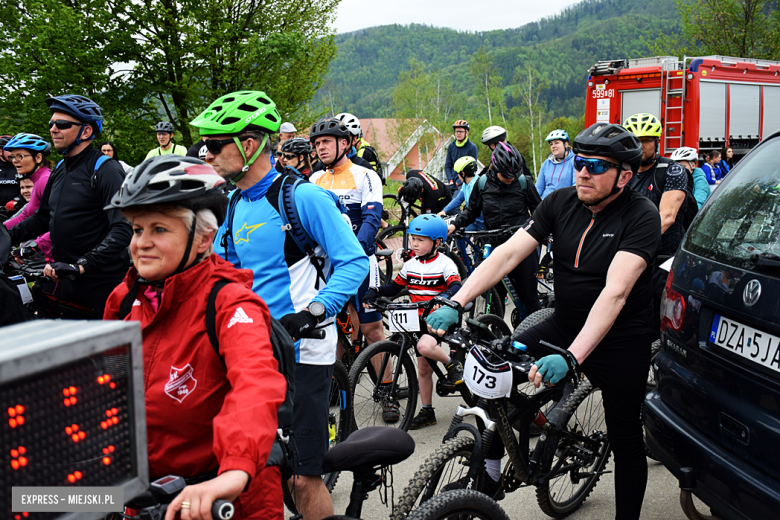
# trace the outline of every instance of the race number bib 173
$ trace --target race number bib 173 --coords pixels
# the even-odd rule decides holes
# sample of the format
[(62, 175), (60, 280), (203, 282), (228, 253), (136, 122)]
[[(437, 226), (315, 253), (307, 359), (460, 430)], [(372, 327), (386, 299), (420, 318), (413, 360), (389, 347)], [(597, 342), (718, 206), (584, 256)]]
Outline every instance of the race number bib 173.
[(474, 394), (487, 399), (494, 399), (502, 397), (508, 397), (512, 388), (513, 378), (512, 367), (508, 361), (497, 364), (490, 363), (478, 347), (473, 347), (467, 356), (464, 368), (463, 379), (470, 391)]

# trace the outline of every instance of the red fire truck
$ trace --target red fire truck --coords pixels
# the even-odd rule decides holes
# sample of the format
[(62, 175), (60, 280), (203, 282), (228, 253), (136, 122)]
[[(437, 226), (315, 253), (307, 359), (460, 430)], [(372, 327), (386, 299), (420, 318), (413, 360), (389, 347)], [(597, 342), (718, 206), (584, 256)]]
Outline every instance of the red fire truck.
[(660, 119), (663, 128), (661, 139), (663, 153), (669, 156), (677, 147), (686, 146), (697, 148), (702, 156), (708, 151), (730, 146), (736, 155), (743, 155), (765, 137), (780, 129), (780, 62), (721, 56), (685, 57), (681, 60), (675, 57), (660, 56), (648, 58), (600, 61), (590, 69), (587, 89), (585, 127), (600, 121), (621, 124), (629, 116), (636, 113), (651, 113)]

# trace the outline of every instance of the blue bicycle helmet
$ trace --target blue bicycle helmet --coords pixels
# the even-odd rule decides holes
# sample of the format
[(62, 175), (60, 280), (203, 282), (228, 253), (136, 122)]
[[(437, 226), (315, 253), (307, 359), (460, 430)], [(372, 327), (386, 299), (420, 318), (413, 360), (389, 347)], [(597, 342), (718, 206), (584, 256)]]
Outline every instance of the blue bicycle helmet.
[(45, 156), (51, 152), (51, 144), (38, 135), (27, 133), (19, 133), (11, 138), (3, 147), (3, 150), (22, 149), (27, 149), (32, 151), (41, 153)]
[(46, 103), (52, 113), (57, 112), (67, 113), (82, 122), (96, 126), (97, 132), (102, 132), (103, 115), (101, 107), (88, 98), (78, 95), (65, 95), (47, 98)]
[(448, 225), (440, 216), (432, 214), (425, 214), (416, 217), (410, 222), (407, 229), (409, 234), (428, 237), (435, 241), (437, 239), (441, 239), (445, 241), (448, 235)]

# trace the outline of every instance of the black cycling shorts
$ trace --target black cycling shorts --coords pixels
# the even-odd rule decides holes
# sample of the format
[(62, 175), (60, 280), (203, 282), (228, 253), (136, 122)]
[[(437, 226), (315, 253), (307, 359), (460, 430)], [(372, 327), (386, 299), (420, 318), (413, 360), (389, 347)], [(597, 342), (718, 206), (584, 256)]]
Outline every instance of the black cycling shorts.
[(295, 379), (295, 392), (292, 427), (294, 447), (297, 451), (298, 464), (295, 470), (297, 475), (318, 476), (323, 474), (322, 468), (324, 456), (328, 450), (329, 433), (328, 429), (329, 407), (329, 399), (333, 370), (333, 365), (318, 365), (296, 364)]

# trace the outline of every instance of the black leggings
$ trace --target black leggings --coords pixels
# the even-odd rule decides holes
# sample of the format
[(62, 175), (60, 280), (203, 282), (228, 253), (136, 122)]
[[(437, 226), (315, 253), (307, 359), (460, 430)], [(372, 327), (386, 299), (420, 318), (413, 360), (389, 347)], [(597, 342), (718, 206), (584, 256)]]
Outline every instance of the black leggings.
[[(619, 339), (602, 341), (581, 365), (582, 370), (594, 387), (600, 388), (605, 411), (607, 433), (615, 459), (615, 474), (616, 520), (634, 520), (639, 519), (647, 482), (647, 464), (644, 446), (641, 418), (641, 410), (650, 361), (650, 336), (646, 334)], [(517, 339), (528, 346), (531, 355), (547, 355), (539, 350), (539, 341), (543, 340), (566, 349), (577, 336), (566, 331), (565, 327), (554, 316), (544, 322), (523, 332)], [(504, 449), (497, 435), (487, 458), (500, 458)], [(501, 450), (497, 453), (494, 448), (497, 444)]]
[[(541, 308), (537, 292), (537, 282), (536, 273), (538, 269), (538, 256), (533, 253), (521, 262), (511, 271), (507, 275), (516, 291), (519, 298), (525, 307), (527, 316)], [(504, 297), (506, 293), (503, 283), (498, 284), (499, 295)]]

